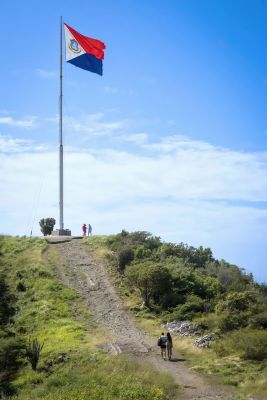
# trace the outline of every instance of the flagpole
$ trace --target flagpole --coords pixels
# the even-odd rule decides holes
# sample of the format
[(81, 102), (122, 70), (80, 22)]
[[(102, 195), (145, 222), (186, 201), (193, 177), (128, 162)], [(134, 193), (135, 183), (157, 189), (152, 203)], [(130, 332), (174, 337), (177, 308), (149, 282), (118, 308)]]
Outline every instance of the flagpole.
[(63, 44), (62, 29), (62, 15), (60, 18), (60, 87), (59, 110), (59, 218), (60, 222), (59, 226), (60, 230), (64, 230), (63, 213), (63, 120), (62, 122), (63, 116), (63, 100), (63, 79), (62, 56), (62, 48)]

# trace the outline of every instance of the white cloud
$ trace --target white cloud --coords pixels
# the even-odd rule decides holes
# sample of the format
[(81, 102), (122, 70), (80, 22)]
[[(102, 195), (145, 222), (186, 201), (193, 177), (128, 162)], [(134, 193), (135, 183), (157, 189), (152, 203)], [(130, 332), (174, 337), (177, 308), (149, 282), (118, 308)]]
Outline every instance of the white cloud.
[[(255, 245), (266, 246), (267, 209), (257, 208), (257, 201), (267, 201), (267, 153), (238, 152), (179, 136), (169, 137), (159, 143), (142, 144), (147, 138), (144, 133), (141, 141), (142, 154), (106, 149), (71, 149), (65, 152), (65, 217), (66, 227), (71, 228), (74, 234), (79, 234), (82, 223), (92, 223), (95, 233), (107, 233), (117, 232), (124, 228), (131, 230), (147, 230), (168, 240), (188, 242), (193, 245), (210, 246), (215, 252), (215, 256), (236, 262), (247, 260), (246, 266), (252, 270), (256, 268), (252, 261), (253, 257), (252, 250)], [(56, 152), (20, 153), (16, 150), (13, 154), (0, 156), (1, 171), (0, 190), (2, 233), (21, 234), (29, 233), (32, 222), (32, 213), (35, 208), (34, 231), (38, 235), (38, 222), (41, 217), (58, 215), (58, 156)], [(10, 138), (9, 146), (15, 148), (30, 145)], [(102, 115), (96, 114), (90, 116), (91, 122), (102, 123)], [(35, 193), (41, 191), (40, 198), (37, 202)], [(262, 251), (262, 264), (265, 259)]]
[(46, 150), (46, 146), (40, 145), (34, 145), (32, 141), (23, 139), (12, 138), (11, 136), (5, 135), (1, 135), (0, 133), (0, 153), (18, 153), (32, 151), (42, 151)]
[(141, 145), (145, 144), (148, 140), (149, 135), (146, 133), (142, 133), (130, 134), (126, 133), (123, 135), (121, 135), (117, 137), (123, 141), (135, 143), (137, 145)]
[(79, 119), (68, 116), (64, 116), (64, 124), (65, 128), (75, 132), (83, 133), (87, 133), (88, 135), (103, 136), (107, 136), (119, 132), (123, 129), (128, 128), (129, 122), (128, 120), (124, 119), (117, 120), (113, 121), (104, 121), (104, 114), (100, 112), (79, 117)]
[(7, 116), (5, 117), (0, 117), (0, 124), (3, 125), (15, 127), (30, 128), (34, 127), (36, 121), (36, 117), (30, 117), (22, 119), (14, 119), (13, 117)]
[(39, 76), (44, 79), (53, 79), (57, 77), (58, 76), (58, 72), (56, 71), (50, 71), (38, 68), (37, 70), (36, 68), (36, 72), (38, 75)]

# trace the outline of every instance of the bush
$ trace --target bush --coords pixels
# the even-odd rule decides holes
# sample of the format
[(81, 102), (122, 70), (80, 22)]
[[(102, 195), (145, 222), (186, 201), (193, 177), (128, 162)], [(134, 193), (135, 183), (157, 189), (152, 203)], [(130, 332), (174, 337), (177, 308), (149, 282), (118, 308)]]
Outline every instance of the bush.
[(26, 291), (26, 287), (24, 283), (21, 281), (19, 281), (16, 287), (16, 290), (20, 292), (24, 292)]
[(42, 232), (44, 236), (50, 235), (52, 232), (54, 228), (56, 221), (54, 218), (44, 218), (39, 221), (39, 224), (41, 228), (41, 232)]
[(15, 296), (10, 293), (9, 288), (4, 279), (0, 277), (0, 326), (3, 325), (7, 324), (11, 316), (15, 314), (15, 309), (13, 305), (15, 302)]
[(225, 300), (219, 302), (216, 308), (218, 313), (221, 313), (222, 311), (231, 312), (240, 312), (249, 310), (256, 302), (256, 294), (252, 292), (248, 291), (244, 291), (246, 292), (235, 292), (228, 294)]
[(267, 358), (267, 332), (265, 331), (253, 329), (242, 329), (238, 331), (229, 334), (218, 342), (214, 343), (213, 347), (216, 353), (220, 356), (225, 356), (233, 354), (237, 354), (241, 359), (250, 360), (261, 361)]
[(197, 314), (204, 311), (205, 309), (205, 301), (199, 297), (195, 295), (189, 295), (187, 298), (185, 303), (176, 307), (173, 312), (172, 317), (173, 319), (182, 320), (192, 320), (193, 316)]
[(258, 328), (260, 328), (267, 329), (267, 311), (261, 313), (251, 316), (251, 317), (249, 321), (251, 327)]
[(128, 247), (127, 247), (125, 248), (124, 248), (119, 251), (117, 259), (118, 259), (118, 269), (120, 272), (124, 271), (125, 267), (131, 263), (133, 261), (134, 257), (134, 253), (132, 249)]
[(153, 299), (156, 304), (160, 305), (162, 296), (166, 294), (171, 288), (171, 275), (168, 269), (159, 264), (156, 264), (149, 262), (142, 263), (133, 265), (127, 267), (125, 274), (130, 284), (140, 291), (141, 298), (143, 303), (142, 306), (150, 308), (150, 301)]
[(0, 356), (0, 396), (1, 398), (1, 393), (5, 395), (10, 395), (14, 393), (14, 392), (10, 383), (15, 376), (19, 368), (23, 361), (23, 357), (25, 354), (25, 345), (24, 341), (15, 337), (9, 337), (5, 339), (1, 338)]
[(218, 318), (218, 325), (219, 329), (223, 332), (231, 331), (232, 330), (239, 329), (240, 327), (244, 327), (248, 325), (248, 322), (249, 314), (244, 312), (237, 313), (233, 313), (228, 312), (221, 314)]
[(32, 342), (30, 339), (26, 347), (26, 356), (31, 365), (33, 370), (35, 371), (37, 367), (38, 362), (40, 357), (40, 354), (42, 350), (44, 344), (40, 344), (37, 339), (34, 339)]

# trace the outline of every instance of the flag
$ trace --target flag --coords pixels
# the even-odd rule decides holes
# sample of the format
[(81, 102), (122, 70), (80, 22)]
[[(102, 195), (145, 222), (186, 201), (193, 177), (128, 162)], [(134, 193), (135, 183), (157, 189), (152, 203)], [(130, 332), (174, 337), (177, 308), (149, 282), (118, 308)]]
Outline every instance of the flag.
[(65, 35), (66, 53), (66, 61), (78, 67), (98, 74), (103, 76), (103, 68), (102, 61), (104, 58), (104, 54), (105, 44), (99, 40), (87, 37), (79, 33), (65, 23), (64, 24)]

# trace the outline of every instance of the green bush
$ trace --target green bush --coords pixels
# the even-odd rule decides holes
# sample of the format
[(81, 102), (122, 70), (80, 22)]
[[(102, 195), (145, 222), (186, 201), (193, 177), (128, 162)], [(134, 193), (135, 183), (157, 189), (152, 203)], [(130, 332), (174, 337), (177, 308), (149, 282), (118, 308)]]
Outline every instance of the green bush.
[(14, 391), (11, 384), (12, 379), (14, 378), (19, 368), (23, 362), (23, 358), (25, 355), (25, 344), (23, 340), (15, 337), (8, 337), (4, 339), (1, 337), (0, 354), (0, 399), (1, 397), (1, 393), (5, 395), (13, 395)]
[(153, 299), (155, 303), (160, 305), (162, 296), (166, 294), (171, 288), (171, 275), (168, 269), (159, 264), (151, 262), (142, 263), (133, 265), (127, 267), (125, 274), (127, 278), (129, 283), (139, 290), (143, 304), (141, 305), (150, 308), (151, 304), (150, 303)]
[(40, 227), (41, 231), (42, 232), (44, 236), (50, 235), (52, 232), (54, 228), (56, 221), (54, 218), (42, 218), (39, 222)]
[(254, 306), (257, 301), (257, 298), (255, 293), (250, 291), (246, 291), (242, 292), (233, 292), (227, 295), (226, 299), (219, 302), (216, 308), (216, 309), (219, 314), (224, 311), (229, 312), (239, 312), (246, 311), (250, 309)]
[(10, 293), (9, 288), (4, 279), (0, 277), (0, 326), (3, 325), (7, 324), (10, 318), (15, 312), (14, 304), (15, 300), (14, 294)]
[(218, 328), (223, 332), (225, 332), (237, 329), (244, 327), (248, 325), (249, 314), (245, 312), (236, 313), (226, 312), (221, 314), (218, 318)]
[(17, 283), (16, 290), (20, 292), (24, 292), (26, 291), (26, 287), (24, 283), (21, 281), (20, 281)]
[(40, 354), (42, 350), (44, 344), (42, 344), (36, 339), (32, 340), (29, 340), (28, 344), (26, 346), (26, 356), (31, 365), (33, 370), (35, 371), (37, 367), (38, 361), (39, 363)]
[(204, 311), (205, 309), (205, 301), (198, 296), (194, 295), (189, 295), (187, 298), (185, 303), (176, 307), (173, 311), (172, 315), (172, 319), (183, 320), (191, 320), (195, 315), (200, 313)]
[(130, 264), (133, 261), (134, 257), (134, 253), (132, 249), (128, 247), (127, 247), (125, 248), (124, 248), (119, 251), (117, 259), (118, 259), (118, 270), (121, 272), (123, 272), (126, 266)]
[(248, 360), (263, 361), (261, 360), (267, 359), (267, 332), (262, 330), (250, 329), (245, 328), (238, 331), (232, 332), (219, 341), (214, 343), (213, 347), (216, 352), (219, 356), (238, 355), (241, 359)]
[(264, 311), (264, 312), (254, 315), (251, 316), (249, 322), (250, 326), (256, 328), (260, 328), (267, 329), (267, 311)]

